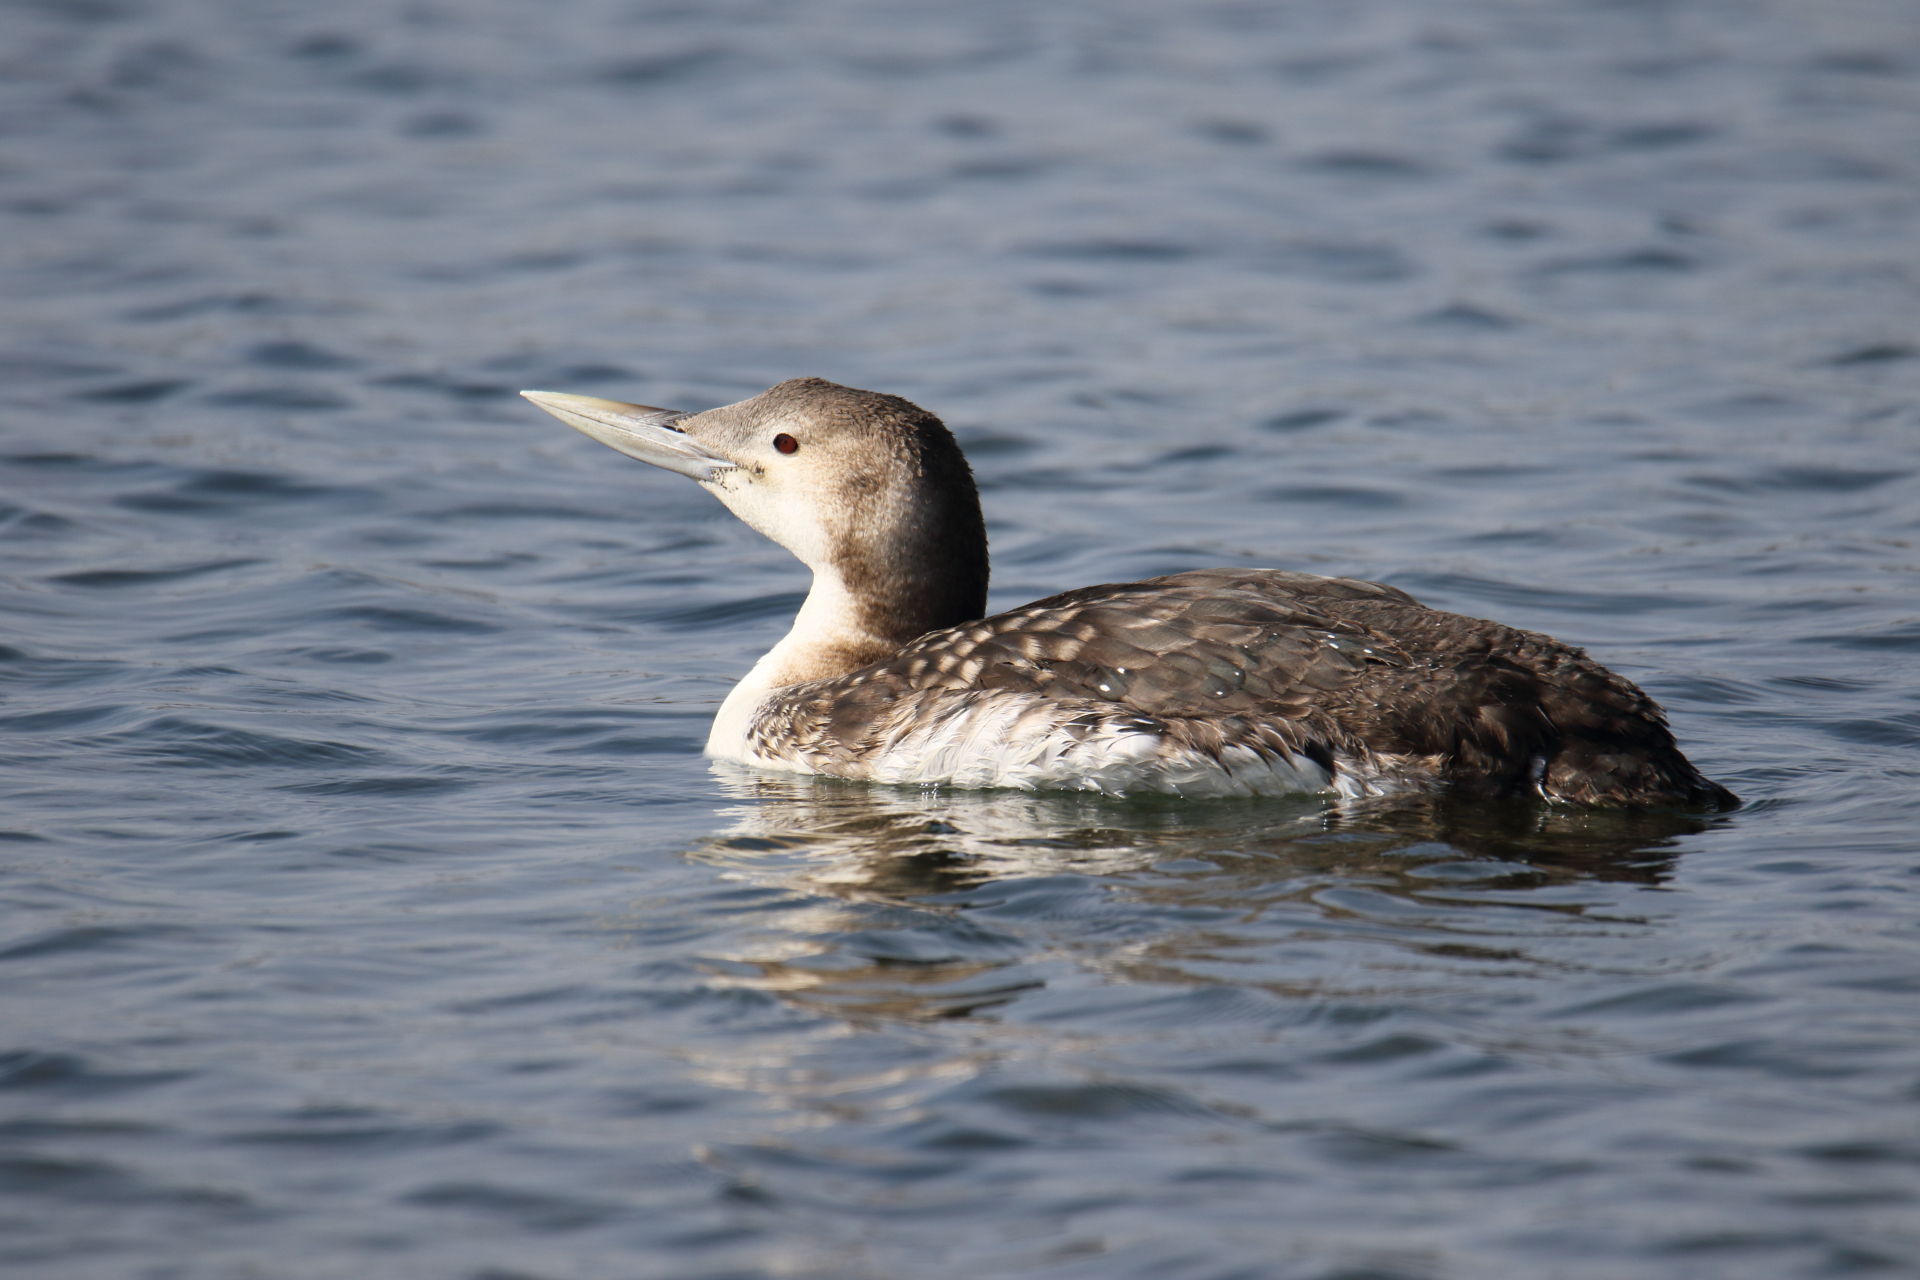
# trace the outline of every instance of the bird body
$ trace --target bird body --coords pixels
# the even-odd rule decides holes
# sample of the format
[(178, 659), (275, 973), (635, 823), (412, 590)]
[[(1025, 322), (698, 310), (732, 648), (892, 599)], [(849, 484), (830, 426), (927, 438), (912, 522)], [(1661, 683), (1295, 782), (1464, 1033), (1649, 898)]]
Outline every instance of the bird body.
[(813, 568), (816, 581), (789, 634), (732, 690), (715, 719), (707, 753), (756, 767), (885, 782), (1213, 796), (1330, 792), (1349, 797), (1420, 791), (1491, 797), (1535, 795), (1563, 803), (1731, 807), (1736, 798), (1701, 775), (1679, 751), (1659, 706), (1633, 684), (1551, 637), (1429, 608), (1389, 585), (1265, 569), (1207, 569), (1137, 582), (1086, 587), (983, 618), (988, 560), (976, 489), (958, 446), (937, 418), (901, 399), (800, 378), (736, 405), (692, 415), (554, 393), (524, 393), (557, 416), (629, 454), (690, 476)]

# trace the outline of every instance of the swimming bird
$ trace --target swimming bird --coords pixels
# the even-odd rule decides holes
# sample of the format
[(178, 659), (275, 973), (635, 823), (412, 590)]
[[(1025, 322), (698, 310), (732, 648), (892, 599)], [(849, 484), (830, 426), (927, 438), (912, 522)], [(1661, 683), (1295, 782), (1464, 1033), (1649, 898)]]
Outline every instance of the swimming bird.
[(1414, 791), (1482, 797), (1532, 796), (1575, 805), (1731, 807), (1737, 798), (1698, 772), (1679, 750), (1658, 705), (1633, 684), (1552, 637), (1433, 609), (1389, 585), (1269, 569), (1208, 568), (1135, 582), (1083, 587), (985, 618), (989, 548), (975, 482), (956, 440), (936, 416), (901, 398), (802, 377), (732, 405), (693, 414), (551, 391), (521, 393), (554, 416), (624, 454), (690, 478), (813, 570), (813, 584), (789, 632), (727, 695), (712, 725), (707, 754), (753, 767), (885, 782), (1211, 796), (1319, 792), (1355, 797)]

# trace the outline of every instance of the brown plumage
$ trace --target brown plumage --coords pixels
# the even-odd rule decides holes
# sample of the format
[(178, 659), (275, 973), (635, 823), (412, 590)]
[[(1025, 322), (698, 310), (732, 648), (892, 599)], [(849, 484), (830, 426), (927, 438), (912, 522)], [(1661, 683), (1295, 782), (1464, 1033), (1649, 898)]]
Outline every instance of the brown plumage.
[(757, 744), (771, 757), (796, 752), (845, 777), (871, 776), (871, 762), (924, 719), (954, 705), (953, 694), (999, 690), (1039, 696), (1093, 724), (1114, 719), (1216, 760), (1231, 746), (1314, 761), (1338, 778), (1343, 767), (1387, 774), (1402, 785), (1480, 797), (1536, 794), (1571, 803), (1729, 807), (1733, 794), (1702, 776), (1679, 751), (1659, 707), (1636, 686), (1554, 638), (1424, 607), (1408, 594), (1382, 584), (1269, 570), (1211, 569), (1067, 592), (997, 616), (926, 634), (887, 659), (841, 676), (782, 689), (763, 705)]

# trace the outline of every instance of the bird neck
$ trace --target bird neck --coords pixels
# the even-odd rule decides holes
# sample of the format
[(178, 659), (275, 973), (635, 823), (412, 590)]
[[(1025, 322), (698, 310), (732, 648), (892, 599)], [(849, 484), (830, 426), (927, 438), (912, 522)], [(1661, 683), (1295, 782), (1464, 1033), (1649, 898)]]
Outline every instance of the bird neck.
[(786, 636), (767, 653), (730, 692), (715, 719), (707, 747), (708, 755), (739, 760), (748, 757), (746, 740), (756, 708), (769, 692), (787, 686), (839, 676), (882, 660), (928, 632), (979, 618), (984, 610), (987, 567), (983, 532), (974, 558), (939, 574), (923, 561), (910, 570), (900, 567), (915, 563), (895, 553), (891, 573), (872, 563), (831, 563), (816, 569), (811, 589)]

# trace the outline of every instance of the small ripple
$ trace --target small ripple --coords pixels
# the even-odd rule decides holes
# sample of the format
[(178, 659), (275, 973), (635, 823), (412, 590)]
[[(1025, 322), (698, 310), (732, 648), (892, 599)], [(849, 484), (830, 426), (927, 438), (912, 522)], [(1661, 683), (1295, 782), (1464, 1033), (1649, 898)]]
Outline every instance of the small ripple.
[(1730, 476), (1715, 474), (1694, 474), (1683, 477), (1684, 482), (1699, 487), (1739, 493), (1761, 493), (1791, 491), (1819, 493), (1853, 493), (1866, 491), (1891, 482), (1911, 478), (1915, 472), (1902, 469), (1874, 470), (1807, 466), (1768, 468), (1742, 476)]
[(72, 1159), (32, 1154), (0, 1156), (0, 1192), (70, 1200), (89, 1205), (163, 1204), (209, 1210), (224, 1214), (256, 1212), (247, 1197), (230, 1191), (159, 1184), (112, 1163), (100, 1160)]
[(409, 775), (336, 780), (324, 782), (286, 785), (274, 789), (289, 793), (322, 796), (367, 795), (410, 796), (456, 792), (477, 785), (472, 779)]
[(329, 610), (324, 616), (335, 620), (363, 625), (380, 631), (478, 635), (495, 633), (501, 629), (492, 624), (423, 609), (388, 606), (362, 605)]
[(804, 592), (778, 592), (719, 603), (678, 608), (646, 613), (643, 620), (682, 630), (702, 629), (722, 624), (772, 618), (791, 618), (804, 602)]
[(711, 45), (624, 58), (605, 64), (595, 77), (608, 87), (626, 91), (647, 90), (693, 78), (716, 68), (729, 59), (730, 51), (724, 46)]
[(1738, 1004), (1762, 1001), (1764, 997), (1693, 983), (1662, 983), (1564, 1008), (1551, 1015), (1557, 1017), (1589, 1017), (1597, 1015), (1664, 1016), (1691, 1014)]
[(87, 1096), (150, 1088), (185, 1078), (192, 1073), (184, 1071), (113, 1072), (96, 1069), (82, 1056), (70, 1053), (29, 1050), (0, 1052), (0, 1090), (35, 1090)]
[(1254, 256), (1253, 265), (1260, 270), (1333, 284), (1371, 284), (1405, 280), (1417, 274), (1418, 268), (1404, 253), (1391, 245), (1333, 242), (1298, 242), (1273, 247)]
[(404, 1197), (405, 1203), (423, 1207), (465, 1211), (493, 1221), (506, 1220), (526, 1231), (565, 1232), (597, 1225), (624, 1212), (622, 1207), (608, 1203), (477, 1182), (449, 1182), (424, 1187)]
[(1129, 1084), (1100, 1082), (1051, 1085), (1039, 1084), (1012, 1084), (966, 1088), (962, 1092), (1001, 1110), (1020, 1116), (1026, 1122), (1044, 1125), (1062, 1121), (1127, 1121), (1159, 1116), (1212, 1116), (1214, 1110), (1184, 1094), (1169, 1089)]
[(109, 404), (133, 404), (150, 403), (169, 396), (192, 385), (191, 380), (168, 378), (119, 383), (74, 394), (76, 399)]
[(48, 580), (66, 585), (109, 590), (182, 580), (261, 563), (253, 559), (227, 559), (162, 569), (140, 570), (92, 570), (56, 575)]
[(1689, 255), (1662, 247), (1649, 247), (1604, 254), (1553, 259), (1534, 268), (1537, 274), (1545, 276), (1594, 274), (1601, 275), (1670, 275), (1690, 273), (1700, 268), (1699, 260)]
[(302, 767), (373, 764), (384, 757), (380, 751), (336, 741), (291, 738), (273, 734), (199, 722), (182, 717), (165, 716), (133, 730), (94, 740), (92, 744), (164, 767), (191, 768), (226, 768), (235, 766)]
[(1350, 416), (1349, 410), (1330, 407), (1309, 407), (1288, 411), (1264, 420), (1260, 424), (1265, 430), (1288, 433), (1307, 430), (1340, 421)]
[(497, 1124), (478, 1121), (456, 1121), (444, 1123), (367, 1123), (371, 1116), (361, 1109), (341, 1108), (292, 1113), (286, 1126), (242, 1131), (226, 1135), (223, 1140), (234, 1144), (298, 1149), (304, 1153), (336, 1151), (355, 1153), (452, 1146), (489, 1138), (501, 1130)]
[(46, 931), (0, 948), (0, 961), (30, 959), (73, 951), (97, 952), (121, 950), (129, 946), (139, 946), (157, 938), (183, 936), (193, 932), (182, 926), (154, 924), (136, 925), (96, 925), (69, 927)]
[(1258, 500), (1293, 506), (1310, 504), (1332, 506), (1350, 510), (1393, 510), (1411, 506), (1414, 500), (1406, 493), (1382, 489), (1331, 485), (1288, 485), (1260, 491), (1253, 496)]
[(304, 342), (294, 341), (273, 341), (253, 345), (246, 353), (246, 358), (252, 363), (273, 368), (312, 370), (334, 370), (358, 367), (359, 361)]
[(1198, 255), (1200, 251), (1194, 246), (1171, 241), (1116, 238), (1094, 238), (1080, 241), (1059, 242), (1034, 246), (1025, 251), (1033, 256), (1068, 260), (1122, 264), (1142, 264), (1181, 261)]
[(1828, 646), (1842, 649), (1866, 651), (1906, 651), (1920, 649), (1920, 622), (1903, 622), (1880, 628), (1849, 633), (1808, 635), (1793, 638), (1792, 643)]
[(229, 408), (260, 409), (288, 412), (307, 412), (339, 410), (350, 406), (351, 401), (336, 393), (319, 388), (282, 385), (241, 389), (207, 396), (207, 403)]
[(1838, 367), (1869, 365), (1881, 365), (1920, 357), (1920, 348), (1905, 344), (1893, 343), (1881, 343), (1853, 349), (1829, 358), (1825, 363)]
[(1414, 180), (1432, 177), (1435, 172), (1430, 166), (1412, 157), (1393, 153), (1356, 150), (1330, 150), (1306, 157), (1297, 162), (1297, 167), (1303, 170), (1344, 177), (1379, 178), (1402, 180)]
[(0, 717), (0, 728), (20, 733), (54, 732), (74, 729), (112, 719), (126, 712), (128, 708), (118, 705), (95, 707), (77, 707)]
[(190, 473), (165, 490), (120, 495), (112, 499), (117, 506), (165, 514), (189, 514), (246, 511), (269, 503), (276, 508), (296, 502), (330, 502), (338, 508), (352, 509), (370, 494), (357, 488), (307, 483), (279, 473), (230, 470), (216, 470)]
[(407, 374), (370, 379), (369, 385), (431, 392), (443, 395), (460, 402), (504, 399), (518, 393), (515, 388), (498, 382), (415, 374)]

